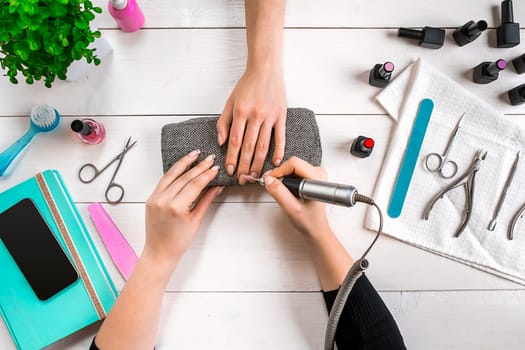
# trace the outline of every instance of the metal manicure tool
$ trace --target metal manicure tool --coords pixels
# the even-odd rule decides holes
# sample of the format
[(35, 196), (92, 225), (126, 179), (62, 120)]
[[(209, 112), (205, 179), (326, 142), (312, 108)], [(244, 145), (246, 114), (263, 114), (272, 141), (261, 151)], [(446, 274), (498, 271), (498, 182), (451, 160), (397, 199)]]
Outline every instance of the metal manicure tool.
[(435, 204), (439, 199), (443, 198), (446, 193), (460, 186), (464, 186), (466, 195), (465, 207), (462, 221), (454, 235), (455, 237), (459, 237), (466, 227), (470, 219), (472, 212), (474, 196), (474, 192), (475, 176), (477, 172), (481, 167), (483, 161), (487, 155), (487, 150), (480, 149), (476, 154), (469, 169), (464, 174), (441, 191), (429, 202), (423, 214), (423, 219), (428, 220), (431, 211)]
[[(493, 232), (497, 224), (498, 217), (504, 203), (510, 186), (513, 180), (517, 167), (520, 157), (520, 152), (518, 152), (514, 162), (509, 173), (506, 181), (495, 210), (494, 215), (492, 219), (489, 224), (488, 230)], [(509, 237), (512, 235), (509, 233)]]
[(426, 156), (424, 165), (426, 169), (430, 172), (438, 172), (443, 178), (448, 179), (453, 177), (457, 174), (458, 170), (458, 166), (456, 162), (448, 159), (450, 153), (455, 140), (461, 127), (462, 122), (464, 118), (465, 114), (463, 113), (458, 122), (452, 134), (446, 147), (445, 152), (441, 155), (437, 153), (431, 153)]
[(517, 224), (517, 221), (521, 219), (524, 216), (525, 212), (525, 205), (523, 205), (518, 211), (515, 215), (512, 221), (508, 231), (508, 238), (509, 240), (513, 240), (515, 228)]
[[(123, 150), (114, 158), (101, 169), (99, 170), (94, 164), (90, 163), (85, 164), (79, 169), (78, 176), (81, 182), (86, 183), (91, 183), (110, 166), (114, 163), (118, 161), (117, 166), (106, 189), (105, 193), (105, 197), (108, 203), (115, 204), (120, 202), (124, 196), (124, 190), (123, 186), (115, 182), (114, 181), (117, 174), (119, 170), (125, 155), (138, 141), (131, 142), (131, 137), (129, 137), (125, 145)], [(110, 199), (109, 193), (112, 189), (116, 189), (121, 194), (115, 199)], [(90, 171), (87, 171), (87, 175), (82, 175), (83, 173), (86, 174), (86, 169), (90, 169)]]

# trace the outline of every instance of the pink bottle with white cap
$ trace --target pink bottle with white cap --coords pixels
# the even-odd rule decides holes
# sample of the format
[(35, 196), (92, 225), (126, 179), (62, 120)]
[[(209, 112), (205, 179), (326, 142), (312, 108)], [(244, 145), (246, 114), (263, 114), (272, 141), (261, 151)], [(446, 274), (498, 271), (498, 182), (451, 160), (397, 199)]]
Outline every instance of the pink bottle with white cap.
[(140, 8), (135, 0), (110, 0), (108, 6), (109, 11), (112, 16), (116, 21), (120, 28), (124, 31), (129, 32), (133, 32), (139, 30), (143, 26), (144, 22), (144, 16)]

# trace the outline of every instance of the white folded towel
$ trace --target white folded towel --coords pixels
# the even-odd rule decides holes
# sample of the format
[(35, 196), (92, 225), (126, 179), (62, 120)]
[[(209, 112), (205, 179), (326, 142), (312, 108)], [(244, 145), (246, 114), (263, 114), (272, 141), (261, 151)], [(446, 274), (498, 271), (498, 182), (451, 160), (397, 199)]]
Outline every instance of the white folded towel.
[[(419, 60), (410, 66), (376, 98), (395, 121), (389, 148), (375, 190), (375, 200), (386, 213), (420, 102), (426, 98), (432, 99), (435, 105), (407, 196), (401, 216), (395, 220), (385, 215), (384, 233), (410, 244), (450, 258), (525, 285), (525, 219), (518, 221), (513, 240), (508, 240), (508, 228), (514, 215), (525, 202), (525, 130), (514, 123), (510, 118), (502, 115), (454, 81), (425, 62)], [(428, 202), (441, 190), (468, 170), (476, 153), (480, 149), (488, 150), (488, 154), (475, 178), (473, 212), (467, 227), (458, 239), (453, 235), (460, 224), (464, 210), (465, 190), (461, 187), (450, 192), (437, 202), (432, 210), (428, 222), (422, 219), (423, 212)], [(454, 178), (447, 180), (425, 170), (424, 163), (426, 155), (433, 152), (443, 154), (450, 137), (460, 117), (465, 112), (462, 126), (449, 157), (459, 165), (459, 172)], [(516, 156), (521, 149), (522, 155), (495, 230), (491, 232), (487, 230), (506, 180)], [(370, 210), (365, 224), (370, 230), (378, 227), (377, 215)]]

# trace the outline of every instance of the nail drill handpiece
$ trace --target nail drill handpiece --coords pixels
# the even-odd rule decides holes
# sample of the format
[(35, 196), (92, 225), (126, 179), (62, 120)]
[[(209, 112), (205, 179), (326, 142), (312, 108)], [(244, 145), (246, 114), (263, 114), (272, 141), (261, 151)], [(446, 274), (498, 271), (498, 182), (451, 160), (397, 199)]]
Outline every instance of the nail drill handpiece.
[[(319, 201), (332, 204), (349, 207), (354, 206), (359, 196), (355, 187), (348, 185), (327, 182), (293, 177), (283, 177), (281, 180), (284, 185), (290, 190), (295, 197), (303, 199)], [(264, 186), (264, 177), (259, 178), (253, 178), (253, 181), (258, 183), (262, 186)]]

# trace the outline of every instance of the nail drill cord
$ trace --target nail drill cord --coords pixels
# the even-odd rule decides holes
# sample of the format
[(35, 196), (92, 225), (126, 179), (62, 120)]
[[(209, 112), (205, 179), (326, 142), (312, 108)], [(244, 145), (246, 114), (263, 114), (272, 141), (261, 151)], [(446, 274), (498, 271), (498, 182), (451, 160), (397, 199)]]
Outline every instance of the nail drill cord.
[[(364, 203), (376, 208), (379, 216), (379, 225), (376, 236), (370, 245), (359, 259), (354, 262), (347, 274), (338, 292), (330, 313), (325, 335), (324, 350), (332, 350), (334, 345), (335, 337), (340, 317), (349, 296), (355, 284), (364, 271), (369, 267), (369, 263), (366, 257), (377, 241), (383, 230), (383, 215), (381, 210), (372, 198), (360, 194), (351, 186), (342, 185), (310, 180), (300, 179), (297, 181), (282, 181), (292, 193), (300, 198), (305, 198), (305, 191), (309, 191), (310, 199), (324, 201), (333, 204), (344, 206), (352, 206), (356, 203)], [(342, 188), (350, 192), (350, 198), (343, 198), (347, 200), (336, 199), (335, 191)], [(264, 177), (256, 178), (248, 176), (247, 180), (258, 184), (264, 187)], [(308, 182), (315, 185), (308, 190), (305, 190), (303, 185)], [(326, 196), (326, 189), (331, 189), (332, 196)], [(287, 180), (286, 177), (281, 180)]]
[(383, 215), (381, 210), (377, 204), (371, 198), (357, 194), (356, 194), (354, 198), (356, 202), (364, 203), (375, 207), (379, 215), (379, 227), (376, 235), (371, 244), (364, 253), (361, 258), (354, 262), (346, 276), (338, 292), (330, 313), (325, 335), (325, 339), (324, 350), (332, 350), (334, 345), (336, 333), (340, 317), (352, 289), (359, 278), (369, 266), (368, 260), (365, 258), (375, 244), (382, 232), (383, 226)]

